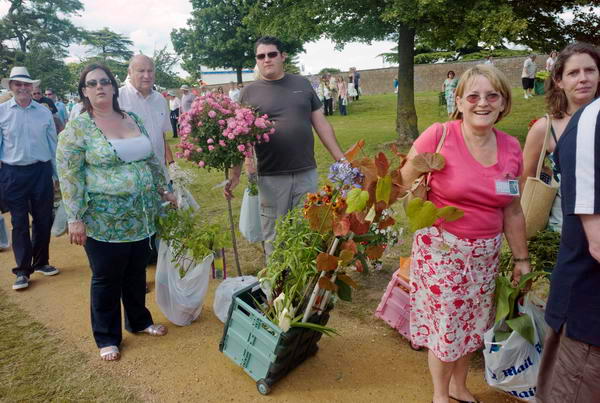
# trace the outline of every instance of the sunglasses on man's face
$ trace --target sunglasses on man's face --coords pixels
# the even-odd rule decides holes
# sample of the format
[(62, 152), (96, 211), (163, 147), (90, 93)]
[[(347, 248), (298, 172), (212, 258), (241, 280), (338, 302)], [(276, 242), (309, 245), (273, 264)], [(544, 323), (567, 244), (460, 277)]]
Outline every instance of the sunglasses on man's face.
[(267, 57), (270, 59), (276, 58), (279, 54), (279, 52), (278, 51), (274, 51), (272, 52), (257, 54), (255, 56), (257, 60), (262, 60), (266, 58)]
[[(494, 103), (496, 102), (500, 99), (501, 95), (497, 93), (490, 93), (484, 96), (484, 97), (488, 103)], [(465, 97), (465, 98), (468, 102), (472, 104), (478, 104), (482, 97), (478, 94), (470, 94)]]
[(86, 81), (85, 85), (87, 86), (85, 87), (92, 88), (97, 87), (98, 83), (99, 84), (102, 86), (106, 86), (111, 85), (111, 81), (107, 78), (103, 78), (99, 80), (92, 79), (87, 81)]
[(54, 94), (52, 93), (45, 93), (45, 96), (51, 96)]

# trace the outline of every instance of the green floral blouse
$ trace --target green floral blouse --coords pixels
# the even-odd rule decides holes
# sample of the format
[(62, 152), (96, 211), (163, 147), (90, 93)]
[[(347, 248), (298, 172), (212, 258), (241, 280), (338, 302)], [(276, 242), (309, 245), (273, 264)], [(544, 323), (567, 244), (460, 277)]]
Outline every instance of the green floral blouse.
[[(114, 148), (87, 113), (83, 113), (68, 123), (64, 131), (60, 132), (56, 155), (56, 161), (63, 202), (69, 222), (81, 220), (85, 223), (87, 236), (99, 241), (110, 242), (131, 242), (145, 239), (156, 232), (156, 219), (160, 206), (159, 189), (166, 189), (166, 181), (162, 167), (154, 154), (147, 159), (130, 162), (125, 162), (119, 158)], [(149, 136), (139, 118), (134, 113), (129, 113), (136, 123), (143, 135)]]

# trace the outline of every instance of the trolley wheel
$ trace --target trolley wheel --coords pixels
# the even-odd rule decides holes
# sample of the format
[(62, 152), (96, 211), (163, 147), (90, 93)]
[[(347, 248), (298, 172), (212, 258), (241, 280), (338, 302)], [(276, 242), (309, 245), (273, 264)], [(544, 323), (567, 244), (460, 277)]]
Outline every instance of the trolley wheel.
[(424, 348), (422, 346), (418, 346), (414, 344), (411, 342), (409, 342), (409, 345), (412, 350), (416, 351), (420, 351)]
[(257, 389), (260, 394), (265, 395), (269, 394), (271, 390), (271, 389), (269, 385), (264, 379), (260, 379), (260, 380), (256, 382)]

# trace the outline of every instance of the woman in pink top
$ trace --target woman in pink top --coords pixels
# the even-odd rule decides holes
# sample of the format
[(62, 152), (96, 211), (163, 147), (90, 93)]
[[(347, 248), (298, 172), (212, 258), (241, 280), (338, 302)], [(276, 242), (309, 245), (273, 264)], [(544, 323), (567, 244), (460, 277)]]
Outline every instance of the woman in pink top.
[[(459, 401), (472, 402), (476, 400), (466, 386), (470, 354), (483, 346), (483, 333), (493, 325), (495, 280), (498, 270), (500, 249), (504, 232), (512, 251), (516, 263), (513, 275), (513, 280), (530, 271), (526, 241), (524, 219), (518, 194), (518, 180), (522, 170), (522, 156), (520, 146), (516, 139), (494, 128), (495, 124), (510, 112), (511, 104), (510, 87), (504, 75), (493, 66), (479, 65), (466, 71), (461, 78), (456, 90), (456, 110), (452, 116), (456, 120), (445, 123), (447, 134), (440, 153), (447, 159), (443, 170), (432, 172), (428, 197), (436, 206), (452, 205), (464, 210), (464, 217), (452, 223), (438, 224), (415, 233), (412, 249), (411, 278), (411, 336), (413, 344), (429, 348), (429, 365), (434, 387), (433, 402), (447, 402), (449, 398)], [(415, 141), (408, 155), (409, 162), (401, 169), (405, 184), (412, 183), (419, 175), (410, 162), (418, 153), (435, 152), (443, 131), (442, 124), (433, 124)]]
[(338, 76), (336, 80), (339, 98), (338, 102), (340, 113), (343, 116), (347, 115), (348, 92), (348, 88), (342, 76)]

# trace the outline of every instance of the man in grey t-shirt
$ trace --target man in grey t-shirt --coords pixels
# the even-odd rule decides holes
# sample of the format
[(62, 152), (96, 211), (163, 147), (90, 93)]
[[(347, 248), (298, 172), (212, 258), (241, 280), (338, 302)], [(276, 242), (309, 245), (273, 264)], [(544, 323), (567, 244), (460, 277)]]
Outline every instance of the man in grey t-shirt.
[[(256, 146), (256, 152), (258, 163), (258, 181), (262, 229), (265, 240), (265, 252), (270, 255), (275, 234), (275, 223), (276, 219), (304, 201), (305, 193), (316, 192), (318, 179), (314, 154), (314, 140), (312, 128), (314, 128), (321, 141), (336, 161), (344, 156), (337, 142), (333, 129), (322, 113), (320, 102), (309, 81), (303, 77), (285, 73), (283, 65), (287, 55), (283, 50), (283, 44), (275, 37), (262, 37), (255, 44), (255, 55), (261, 79), (250, 84), (243, 89), (240, 96), (240, 102), (256, 108), (260, 114), (266, 113), (275, 124), (276, 133), (271, 136), (269, 142)], [(225, 188), (224, 193), (226, 198), (233, 198), (233, 190), (238, 184), (242, 166), (233, 167), (231, 178)]]

